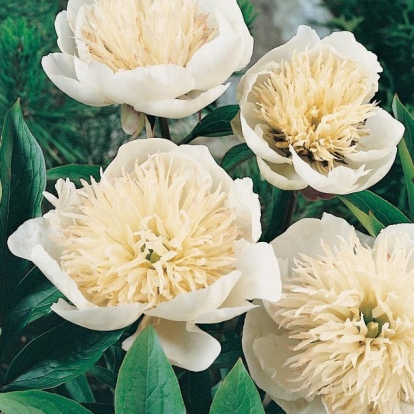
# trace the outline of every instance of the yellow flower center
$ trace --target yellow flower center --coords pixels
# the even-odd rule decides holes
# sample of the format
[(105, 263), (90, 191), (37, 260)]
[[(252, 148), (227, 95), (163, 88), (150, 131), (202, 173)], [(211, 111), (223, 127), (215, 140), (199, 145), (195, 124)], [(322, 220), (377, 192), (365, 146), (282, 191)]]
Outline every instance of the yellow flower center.
[(271, 306), (271, 315), (293, 341), (293, 355), (284, 363), (291, 368), (292, 377), (285, 383), (292, 391), (298, 391), (309, 397), (320, 395), (327, 405), (331, 413), (345, 414), (351, 412), (357, 414), (378, 413), (400, 414), (400, 400), (414, 402), (414, 390), (412, 386), (414, 374), (414, 270), (411, 261), (412, 250), (407, 237), (394, 237), (391, 245), (389, 236), (379, 235), (375, 250), (361, 244), (355, 234), (348, 242), (344, 241), (334, 250), (324, 245), (325, 255), (314, 258), (302, 256), (285, 286), (281, 301)]
[(209, 15), (201, 12), (196, 2), (192, 0), (96, 0), (93, 4), (85, 7), (85, 21), (81, 30), (81, 39), (85, 44), (91, 59), (108, 65), (113, 71), (134, 69), (140, 67), (163, 64), (173, 64), (185, 66), (199, 48), (211, 40), (216, 35), (216, 30), (208, 25)]
[[(206, 287), (224, 275), (235, 269), (234, 244), (240, 233), (235, 221), (235, 211), (225, 206), (227, 195), (220, 187), (212, 191), (212, 181), (201, 173), (194, 164), (183, 162), (179, 165), (172, 157), (150, 156), (144, 164), (135, 164), (133, 171), (113, 180), (102, 177), (100, 183), (84, 184), (83, 189), (77, 190), (77, 200), (71, 202), (70, 208), (55, 206), (61, 225), (61, 236), (57, 241), (64, 249), (61, 259), (62, 268), (76, 283), (87, 299), (99, 306), (112, 306), (131, 303), (146, 303), (150, 307), (172, 299), (181, 293), (195, 291)], [(70, 198), (63, 195), (62, 200)]]
[(256, 97), (256, 114), (266, 123), (264, 138), (274, 150), (289, 156), (289, 146), (293, 147), (297, 154), (311, 163), (318, 172), (326, 173), (339, 163), (345, 163), (346, 154), (353, 153), (361, 138), (368, 133), (364, 125), (367, 118), (372, 115), (374, 104), (364, 103), (370, 87), (367, 74), (358, 62), (338, 56), (325, 48), (321, 48), (319, 52), (305, 52), (294, 54), (290, 61), (282, 61), (279, 66), (271, 71), (253, 90)]

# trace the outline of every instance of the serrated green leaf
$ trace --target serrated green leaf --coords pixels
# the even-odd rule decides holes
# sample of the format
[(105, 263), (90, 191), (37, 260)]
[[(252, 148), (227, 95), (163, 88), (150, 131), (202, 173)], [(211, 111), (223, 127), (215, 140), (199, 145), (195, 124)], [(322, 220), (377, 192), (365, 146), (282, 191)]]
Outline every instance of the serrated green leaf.
[(248, 146), (244, 143), (235, 146), (230, 149), (224, 156), (221, 163), (222, 168), (226, 170), (229, 173), (236, 169), (239, 166), (255, 156), (255, 155)]
[(183, 139), (180, 145), (187, 144), (197, 137), (201, 136), (206, 137), (217, 137), (221, 136), (232, 135), (233, 133), (230, 122), (235, 117), (239, 110), (239, 105), (227, 105), (216, 109), (201, 120), (191, 132), (188, 136)]
[(41, 212), (42, 193), (46, 184), (46, 175), (45, 164), (42, 152), (39, 146), (24, 122), (19, 103), (18, 101), (6, 114), (1, 136), (0, 157), (0, 181), (2, 190), (0, 204), (0, 319), (4, 313), (10, 294), (27, 269), (27, 262), (12, 255), (7, 246), (7, 239), (22, 223), (31, 218), (39, 216)]
[(226, 377), (214, 396), (213, 402), (211, 407), (210, 414), (236, 413), (239, 414), (264, 414), (265, 412), (258, 392), (253, 382), (245, 368), (241, 360), (239, 360)]
[(98, 181), (100, 180), (100, 171), (101, 167), (96, 165), (84, 165), (71, 164), (57, 167), (47, 170), (47, 180), (54, 181), (58, 180), (60, 178), (64, 179), (68, 178), (76, 184), (79, 184), (82, 179), (90, 182), (91, 177)]
[(177, 379), (162, 349), (159, 341), (151, 325), (150, 325), (137, 337), (132, 346), (128, 352), (120, 369), (117, 386), (115, 392), (115, 410), (116, 414), (129, 414), (133, 413), (148, 414), (173, 413), (178, 414), (186, 412)]
[(46, 278), (38, 268), (34, 267), (26, 275), (19, 284), (13, 293), (11, 301), (14, 305), (11, 305), (6, 318), (6, 326), (12, 328), (14, 335), (28, 324), (45, 315), (51, 312), (50, 306), (64, 295), (50, 282)]
[(398, 152), (401, 160), (407, 191), (410, 216), (413, 220), (414, 216), (414, 166), (413, 162), (414, 148), (414, 119), (405, 107), (401, 103), (397, 96), (395, 96), (393, 102), (393, 109), (395, 117), (401, 122), (402, 122), (405, 128), (404, 136), (398, 145)]
[(51, 388), (76, 377), (90, 369), (99, 359), (105, 350), (119, 339), (124, 330), (105, 332), (89, 330), (67, 322), (63, 322), (59, 325), (37, 337), (27, 344), (11, 363), (6, 374), (5, 389), (9, 391), (14, 390)]
[(27, 414), (91, 414), (91, 412), (76, 402), (55, 394), (51, 394), (43, 391), (21, 391), (5, 393), (0, 394), (0, 410), (6, 414), (18, 414), (22, 413)]
[(383, 228), (393, 224), (406, 223), (412, 222), (399, 210), (394, 206), (379, 196), (369, 191), (365, 190), (365, 191), (347, 195), (339, 196), (340, 200), (344, 203), (373, 237), (376, 237), (380, 230)]

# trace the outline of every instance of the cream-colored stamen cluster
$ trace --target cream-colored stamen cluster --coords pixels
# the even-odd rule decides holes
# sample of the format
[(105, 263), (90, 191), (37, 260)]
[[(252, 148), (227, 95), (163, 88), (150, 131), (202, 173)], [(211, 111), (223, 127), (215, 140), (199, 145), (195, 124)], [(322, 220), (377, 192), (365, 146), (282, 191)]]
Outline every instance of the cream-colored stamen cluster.
[(199, 11), (197, 3), (192, 0), (96, 0), (93, 4), (85, 7), (85, 21), (82, 27), (80, 39), (86, 46), (90, 59), (103, 63), (108, 66), (114, 71), (134, 69), (140, 67), (163, 64), (173, 64), (185, 66), (197, 50), (212, 39), (216, 35), (216, 30), (208, 25), (209, 15)]
[(133, 171), (114, 179), (102, 177), (101, 182), (83, 183), (84, 187), (76, 192), (78, 198), (72, 196), (70, 205), (64, 204), (61, 209), (55, 199), (56, 214), (62, 224), (61, 235), (56, 241), (64, 250), (61, 260), (62, 268), (76, 283), (87, 299), (99, 306), (115, 306), (120, 304), (139, 303), (148, 304), (148, 308), (172, 299), (179, 294), (205, 288), (224, 275), (235, 269), (234, 242), (240, 236), (239, 228), (235, 223), (235, 211), (225, 206), (227, 194), (219, 187), (213, 191), (211, 179), (204, 176), (193, 163), (179, 162), (161, 155), (153, 155), (142, 165), (135, 164)]
[(328, 246), (324, 246), (325, 255), (314, 258), (302, 257), (285, 285), (281, 301), (271, 306), (270, 314), (291, 339), (293, 356), (286, 360), (285, 365), (290, 367), (292, 377), (284, 383), (292, 391), (300, 391), (305, 396), (322, 396), (331, 413), (340, 414), (350, 413), (361, 414), (375, 413), (380, 414), (400, 414), (400, 400), (414, 403), (414, 271), (412, 263), (412, 246), (404, 235), (393, 236), (379, 235), (375, 249), (362, 245), (355, 234), (349, 241), (342, 241), (341, 245), (333, 250)]
[(346, 155), (354, 152), (359, 141), (366, 133), (365, 120), (372, 115), (373, 104), (365, 103), (370, 88), (368, 76), (361, 65), (350, 59), (342, 58), (326, 48), (322, 48), (317, 52), (313, 51), (311, 55), (309, 51), (293, 54), (290, 61), (282, 61), (279, 66), (271, 71), (266, 80), (260, 82), (254, 89), (257, 105), (256, 114), (267, 123), (264, 137), (272, 148), (289, 156), (289, 146), (293, 147), (297, 154), (309, 161), (318, 172), (326, 173), (339, 163), (344, 163)]

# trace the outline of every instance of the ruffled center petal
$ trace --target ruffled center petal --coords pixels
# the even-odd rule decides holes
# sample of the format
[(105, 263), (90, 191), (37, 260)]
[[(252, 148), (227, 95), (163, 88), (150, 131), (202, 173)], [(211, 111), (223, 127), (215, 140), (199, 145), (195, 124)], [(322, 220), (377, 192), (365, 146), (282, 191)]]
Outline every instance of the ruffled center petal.
[(84, 17), (80, 31), (81, 35), (78, 40), (84, 44), (89, 59), (106, 64), (115, 72), (119, 70), (129, 70), (141, 67), (163, 64), (175, 64), (185, 67), (197, 50), (216, 36), (216, 29), (209, 26), (210, 19), (208, 14), (201, 11), (197, 3), (192, 0), (96, 0), (91, 6), (84, 6)]

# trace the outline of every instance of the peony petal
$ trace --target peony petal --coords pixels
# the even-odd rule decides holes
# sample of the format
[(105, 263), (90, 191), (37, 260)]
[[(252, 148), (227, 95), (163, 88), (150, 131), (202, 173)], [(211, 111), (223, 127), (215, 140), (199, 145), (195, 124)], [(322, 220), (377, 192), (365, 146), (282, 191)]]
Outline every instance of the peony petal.
[[(180, 322), (175, 322), (161, 319), (156, 323), (154, 327), (165, 353), (171, 364), (181, 367), (188, 370), (198, 372), (206, 369), (212, 364), (219, 354), (221, 349), (219, 342), (196, 326), (192, 323)], [(137, 332), (132, 336), (126, 339), (122, 345), (123, 349), (128, 350), (141, 331), (139, 326)]]
[(174, 99), (187, 93), (194, 88), (195, 82), (192, 73), (186, 68), (176, 65), (168, 64), (145, 67), (141, 67), (131, 70), (119, 71), (103, 86), (105, 95), (114, 102), (121, 104), (125, 103), (136, 108), (142, 102), (155, 102), (170, 99)]
[(142, 304), (132, 304), (109, 307), (97, 307), (90, 309), (84, 309), (80, 310), (75, 307), (70, 305), (62, 299), (59, 299), (58, 302), (52, 305), (51, 309), (64, 319), (75, 324), (89, 329), (101, 331), (109, 331), (123, 328), (135, 322), (142, 314), (146, 306)]
[(232, 34), (222, 34), (203, 46), (196, 52), (188, 63), (187, 68), (193, 74), (195, 81), (195, 85), (194, 89), (201, 90), (206, 90), (214, 87), (218, 84), (225, 82), (232, 74), (236, 69), (236, 65), (241, 59), (243, 51), (243, 43), (238, 35)]
[(369, 171), (365, 170), (364, 165), (354, 169), (344, 165), (340, 165), (335, 167), (329, 172), (327, 176), (313, 169), (310, 164), (302, 159), (290, 145), (290, 151), (296, 173), (314, 189), (324, 193), (341, 194), (347, 194), (359, 190), (358, 180), (369, 174)]
[(249, 242), (255, 242), (259, 240), (262, 232), (260, 219), (261, 213), (261, 208), (258, 195), (253, 192), (253, 183), (250, 177), (246, 177), (242, 179), (236, 179), (228, 194), (228, 200), (226, 204), (227, 207), (235, 209), (237, 214), (237, 223), (242, 232), (242, 237)]
[(61, 292), (79, 309), (90, 309), (97, 308), (97, 306), (88, 301), (82, 294), (73, 279), (72, 279), (63, 271), (59, 265), (45, 250), (41, 245), (38, 245), (33, 248), (31, 255), (31, 260), (42, 272), (57, 289)]
[(59, 53), (53, 53), (42, 58), (42, 66), (46, 74), (53, 83), (66, 94), (75, 99), (87, 105), (96, 106), (105, 106), (110, 104), (112, 102), (107, 102), (100, 86), (92, 83), (83, 83), (79, 82), (75, 69), (75, 57)]
[[(320, 39), (315, 30), (314, 30), (307, 26), (302, 25), (298, 27), (297, 34), (286, 43), (268, 52), (251, 67), (246, 73), (246, 75), (258, 72), (262, 70), (262, 67), (271, 62), (279, 62), (282, 60), (289, 60), (293, 53), (297, 53), (311, 47), (319, 41)], [(243, 77), (239, 84), (239, 92), (245, 89), (245, 78)]]
[[(249, 370), (251, 376), (257, 385), (269, 394), (273, 399), (280, 398), (287, 400), (296, 400), (301, 397), (299, 394), (287, 392), (280, 383), (285, 378), (289, 378), (289, 369), (282, 366), (291, 353), (286, 346), (289, 340), (285, 337), (275, 335), (279, 330), (278, 326), (270, 317), (262, 306), (252, 310), (247, 313), (244, 325), (242, 339), (243, 350)], [(264, 362), (270, 365), (264, 366)], [(278, 381), (274, 381), (277, 377)]]
[(67, 11), (61, 11), (57, 16), (55, 22), (55, 26), (56, 32), (58, 37), (57, 42), (59, 49), (64, 53), (70, 55), (76, 55), (76, 44), (74, 38), (74, 34), (72, 30), (69, 25)]
[(136, 139), (125, 144), (120, 147), (116, 156), (113, 161), (109, 164), (104, 173), (105, 178), (113, 177), (111, 178), (122, 176), (123, 167), (126, 172), (132, 171), (135, 163), (141, 164), (147, 160), (149, 155), (170, 151), (177, 147), (177, 145), (168, 140), (160, 138), (152, 138), (150, 139)]
[(242, 275), (240, 271), (233, 271), (227, 275), (221, 277), (217, 281), (205, 288), (192, 292), (184, 293), (180, 294), (168, 302), (163, 302), (145, 313), (147, 315), (175, 321), (194, 321), (198, 316), (217, 308), (223, 303), (230, 293), (234, 286)]
[[(236, 34), (240, 36), (240, 43), (243, 48), (241, 59), (238, 62), (235, 71), (243, 69), (250, 61), (252, 54), (254, 41), (246, 25), (240, 8), (238, 4), (235, 0), (225, 0), (218, 2), (215, 0), (203, 0), (201, 7), (210, 14), (217, 16), (219, 13), (222, 18), (220, 20), (226, 20), (230, 29), (231, 29), (232, 33)], [(218, 25), (222, 34), (223, 30), (222, 25)]]
[(407, 403), (403, 401), (401, 403), (401, 414), (414, 414), (414, 404)]
[(257, 156), (257, 161), (259, 169), (263, 178), (271, 184), (280, 189), (285, 190), (300, 190), (306, 188), (308, 185), (296, 172), (293, 166), (288, 164), (276, 164), (267, 162)]
[(225, 85), (220, 85), (204, 92), (194, 91), (193, 92), (176, 99), (171, 99), (149, 102), (140, 102), (134, 105), (134, 109), (140, 112), (143, 112), (147, 114), (169, 118), (184, 118), (197, 112), (213, 102), (221, 96), (230, 85), (229, 83)]

